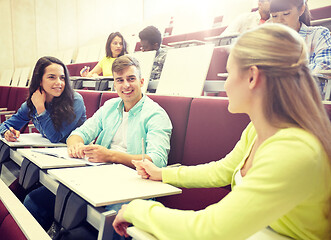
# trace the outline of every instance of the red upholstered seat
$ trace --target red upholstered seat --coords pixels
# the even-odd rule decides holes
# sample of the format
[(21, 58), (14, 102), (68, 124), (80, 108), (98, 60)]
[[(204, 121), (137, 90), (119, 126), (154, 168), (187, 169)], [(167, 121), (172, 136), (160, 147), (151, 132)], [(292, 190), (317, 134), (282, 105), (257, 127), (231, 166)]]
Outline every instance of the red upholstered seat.
[(25, 240), (27, 239), (17, 224), (13, 218), (10, 214), (8, 214), (0, 226), (0, 238), (6, 240)]
[(185, 139), (187, 123), (188, 118), (191, 104), (192, 98), (186, 97), (180, 97), (174, 96), (174, 97), (154, 95), (148, 95), (151, 99), (159, 104), (167, 113), (172, 122), (173, 128), (171, 139), (171, 147), (168, 159), (168, 165), (177, 163), (181, 163), (183, 155), (183, 151)]
[(9, 213), (7, 209), (2, 202), (1, 200), (0, 203), (0, 227), (2, 223), (6, 217)]
[(86, 114), (87, 118), (90, 118), (96, 112), (99, 107), (101, 96), (101, 92), (96, 91), (82, 90), (76, 90), (78, 93), (82, 95), (86, 109)]
[(8, 107), (9, 94), (10, 94), (11, 87), (9, 86), (0, 86), (0, 108), (3, 108)]
[(323, 7), (310, 10), (311, 15), (312, 19), (313, 20), (317, 20), (322, 19), (331, 18), (331, 5)]
[(226, 66), (229, 53), (228, 48), (223, 46), (219, 47), (214, 48), (214, 49), (211, 61), (206, 79), (209, 80), (220, 80), (223, 78), (218, 77), (217, 74), (220, 73), (226, 73)]
[(331, 122), (331, 102), (327, 102), (329, 103), (324, 103), (324, 105), (330, 120)]
[[(212, 98), (197, 98), (192, 100), (186, 133), (182, 164), (185, 165), (194, 165), (206, 163), (221, 159), (232, 150), (235, 145), (240, 138), (242, 132), (249, 122), (248, 116), (243, 114), (232, 114), (227, 111), (228, 103), (228, 99)], [(177, 209), (190, 210), (198, 210), (203, 209), (209, 205), (219, 201), (229, 192), (229, 188), (214, 188), (210, 189), (183, 189), (183, 194), (160, 198), (158, 199), (168, 207), (172, 207)]]
[[(8, 94), (8, 101), (6, 106), (4, 107), (7, 107), (7, 111), (14, 111), (16, 112), (20, 107), (25, 100), (26, 102), (26, 99), (28, 95), (28, 88), (24, 87), (9, 87), (11, 88)], [(1, 122), (5, 121), (5, 116), (3, 115), (1, 115)]]
[(112, 98), (114, 98), (118, 97), (118, 94), (115, 92), (102, 92), (100, 103), (100, 107), (103, 106), (106, 101)]
[(80, 76), (80, 70), (85, 66), (89, 66), (91, 71), (94, 68), (98, 62), (88, 62), (84, 63), (80, 63), (72, 64), (68, 64), (67, 66), (70, 76)]

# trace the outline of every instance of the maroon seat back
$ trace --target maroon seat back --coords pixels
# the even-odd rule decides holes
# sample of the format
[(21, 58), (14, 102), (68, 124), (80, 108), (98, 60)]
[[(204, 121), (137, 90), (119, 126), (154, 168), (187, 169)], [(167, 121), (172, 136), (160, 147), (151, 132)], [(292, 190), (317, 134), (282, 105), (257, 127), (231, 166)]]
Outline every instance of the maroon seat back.
[(220, 80), (223, 78), (218, 77), (217, 74), (220, 73), (226, 73), (226, 66), (229, 53), (228, 48), (223, 46), (219, 47), (215, 47), (213, 53), (210, 64), (206, 79), (209, 80)]
[(114, 98), (118, 97), (118, 96), (117, 92), (110, 92), (104, 91), (106, 92), (102, 92), (101, 97), (100, 103), (100, 107), (103, 106), (106, 101), (112, 98)]
[[(221, 159), (232, 150), (235, 145), (240, 138), (242, 132), (249, 122), (248, 116), (243, 114), (232, 114), (227, 111), (228, 104), (228, 100), (219, 98), (194, 98), (191, 105), (185, 141), (182, 164), (185, 165), (197, 165)], [(183, 189), (183, 194), (161, 198), (157, 199), (168, 207), (172, 207), (177, 209), (190, 210), (200, 210), (219, 201), (230, 191), (230, 187), (224, 188), (194, 189)]]
[(80, 63), (70, 64), (66, 65), (68, 69), (70, 76), (80, 76), (80, 72), (83, 67), (88, 66), (90, 67), (90, 71), (91, 70), (95, 67), (98, 62), (87, 62), (85, 63)]
[(3, 108), (8, 107), (9, 94), (10, 94), (11, 87), (9, 86), (0, 86), (0, 107)]
[(101, 96), (101, 92), (96, 91), (82, 90), (76, 90), (83, 98), (86, 109), (86, 114), (87, 118), (90, 118), (97, 110), (99, 108)]
[(29, 89), (26, 87), (17, 87), (17, 91), (16, 94), (17, 96), (16, 98), (15, 109), (13, 109), (17, 111), (26, 100), (29, 94)]
[(322, 19), (331, 18), (331, 5), (323, 7), (310, 10), (311, 15), (312, 19), (313, 20), (317, 20)]
[(186, 130), (190, 108), (191, 103), (193, 98), (187, 97), (182, 97), (176, 96), (168, 97), (170, 96), (148, 95), (151, 99), (159, 104), (167, 113), (172, 123), (173, 128), (170, 145), (170, 152), (168, 158), (168, 165), (176, 163), (181, 163), (182, 161), (184, 144), (185, 140)]
[(0, 237), (1, 239), (12, 240), (25, 240), (27, 239), (13, 218), (9, 213), (7, 209), (2, 202), (1, 200), (0, 203)]
[(191, 40), (195, 39), (196, 40), (205, 41), (205, 38), (210, 37), (217, 36), (221, 34), (227, 28), (225, 27), (217, 27), (219, 28), (214, 28), (206, 30), (199, 31), (186, 34), (186, 36), (185, 40)]
[(331, 122), (331, 102), (327, 102), (329, 103), (324, 103), (325, 108)]

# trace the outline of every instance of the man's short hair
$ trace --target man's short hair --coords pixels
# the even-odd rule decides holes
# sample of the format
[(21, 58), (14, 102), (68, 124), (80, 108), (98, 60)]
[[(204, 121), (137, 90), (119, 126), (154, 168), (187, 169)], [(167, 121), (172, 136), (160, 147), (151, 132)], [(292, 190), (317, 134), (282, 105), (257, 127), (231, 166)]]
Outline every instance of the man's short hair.
[(141, 78), (141, 71), (140, 66), (138, 60), (133, 57), (129, 55), (124, 55), (115, 59), (112, 66), (112, 72), (119, 73), (123, 72), (125, 69), (131, 66), (135, 66), (137, 70), (138, 76), (137, 76), (140, 80)]
[(144, 40), (148, 41), (152, 45), (156, 43), (160, 46), (162, 41), (162, 37), (160, 31), (154, 26), (149, 26), (145, 28), (139, 33), (139, 36), (140, 40)]

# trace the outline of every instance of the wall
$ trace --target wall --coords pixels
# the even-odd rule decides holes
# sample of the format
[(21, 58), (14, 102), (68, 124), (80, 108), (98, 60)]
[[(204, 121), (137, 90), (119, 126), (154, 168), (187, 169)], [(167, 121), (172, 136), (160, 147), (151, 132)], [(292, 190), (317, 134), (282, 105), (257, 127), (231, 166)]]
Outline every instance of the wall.
[(137, 22), (141, 22), (143, 14), (143, 0), (36, 0), (0, 0), (0, 27), (1, 31), (0, 44), (0, 70), (20, 67), (33, 66), (38, 58), (45, 55), (55, 55), (59, 50), (76, 49), (80, 46), (96, 42), (100, 42), (104, 45), (106, 37), (112, 32), (119, 30), (124, 26)]
[[(229, 0), (206, 0), (202, 2), (199, 0), (143, 0), (0, 0), (0, 27), (1, 31), (0, 44), (0, 72), (4, 69), (12, 69), (20, 67), (33, 66), (38, 58), (45, 55), (53, 55), (57, 56), (58, 50), (62, 51), (68, 49), (77, 50), (78, 47), (93, 43), (97, 43), (101, 45), (103, 50), (105, 41), (110, 32), (117, 31), (124, 33), (125, 37), (131, 44), (131, 50), (137, 39), (137, 32), (145, 26), (149, 24), (157, 24), (158, 21), (161, 26), (166, 27), (171, 16), (178, 12), (193, 12), (191, 8), (200, 4), (205, 6), (199, 10), (204, 9), (214, 16), (224, 14), (225, 8), (224, 3)], [(331, 0), (309, 0), (309, 5), (311, 9), (331, 5)]]

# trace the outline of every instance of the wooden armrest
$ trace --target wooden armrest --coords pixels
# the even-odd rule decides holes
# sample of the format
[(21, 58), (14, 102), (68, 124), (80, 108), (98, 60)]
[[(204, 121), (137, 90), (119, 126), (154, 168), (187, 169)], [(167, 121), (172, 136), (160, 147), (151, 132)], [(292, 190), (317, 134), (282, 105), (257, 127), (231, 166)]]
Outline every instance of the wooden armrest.
[(134, 240), (157, 240), (157, 238), (156, 238), (152, 235), (148, 233), (133, 226), (134, 227), (131, 227), (127, 228), (127, 232), (133, 239)]
[(12, 116), (14, 115), (12, 114), (7, 114), (9, 115), (5, 115), (5, 119), (7, 120)]
[(20, 228), (27, 239), (38, 239), (49, 240), (51, 239), (45, 231), (31, 214), (5, 184), (1, 179), (0, 181), (0, 198), (2, 202), (5, 206), (17, 224)]
[(15, 114), (15, 111), (1, 111), (0, 113), (0, 117), (2, 115)]

